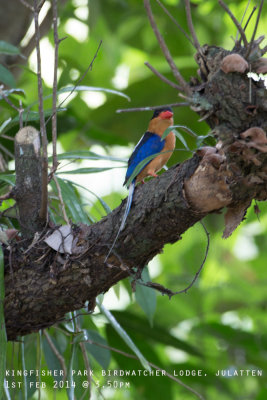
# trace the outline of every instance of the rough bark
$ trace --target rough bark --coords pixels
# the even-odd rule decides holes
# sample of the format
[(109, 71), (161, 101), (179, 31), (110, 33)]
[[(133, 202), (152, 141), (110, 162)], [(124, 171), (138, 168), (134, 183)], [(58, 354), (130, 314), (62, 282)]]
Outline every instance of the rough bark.
[(40, 151), (40, 140), (39, 133), (34, 127), (25, 127), (18, 132), (15, 138), (15, 156), (16, 178), (16, 186), (14, 192), (14, 196), (16, 200), (19, 212), (19, 221), (23, 238), (32, 238), (36, 232), (40, 231), (44, 227), (45, 221), (40, 218), (40, 209), (42, 194), (42, 161)]

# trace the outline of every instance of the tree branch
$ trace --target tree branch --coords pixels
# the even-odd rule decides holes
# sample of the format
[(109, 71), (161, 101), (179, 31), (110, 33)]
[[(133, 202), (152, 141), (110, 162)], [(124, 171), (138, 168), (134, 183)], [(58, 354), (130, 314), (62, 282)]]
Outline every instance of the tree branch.
[(248, 42), (244, 31), (243, 29), (233, 14), (224, 2), (223, 0), (218, 0), (221, 6), (228, 14), (236, 26), (241, 36), (244, 43), (245, 48), (246, 47), (248, 46)]
[(196, 46), (189, 36), (185, 31), (175, 19), (172, 15), (167, 9), (161, 2), (160, 0), (156, 0), (157, 2), (166, 14), (178, 28), (188, 40), (192, 45), (194, 47)]
[(171, 81), (164, 76), (153, 67), (151, 65), (149, 62), (145, 62), (144, 64), (161, 80), (166, 83), (170, 86), (181, 91), (184, 89), (180, 86)]
[(183, 90), (187, 95), (191, 94), (191, 90), (189, 86), (184, 79), (176, 65), (166, 44), (162, 36), (159, 31), (153, 15), (152, 10), (150, 4), (150, 0), (144, 0), (144, 4), (150, 23), (156, 37), (160, 46), (169, 65), (173, 74), (176, 79), (181, 85), (183, 89)]
[(185, 8), (186, 12), (187, 20), (188, 27), (193, 39), (194, 45), (195, 47), (202, 56), (202, 50), (196, 35), (192, 19), (190, 4), (190, 0), (185, 0)]
[(57, 10), (57, 0), (53, 0), (52, 4), (53, 14), (53, 20), (54, 42), (54, 71), (53, 88), (53, 92), (52, 115), (52, 134), (53, 156), (53, 166), (52, 168), (53, 174), (56, 170), (58, 165), (57, 156), (57, 100), (57, 80), (58, 58), (58, 51), (60, 40), (59, 42), (57, 25), (58, 21)]
[(42, 146), (42, 196), (41, 200), (40, 211), (39, 210), (41, 220), (45, 223), (47, 218), (47, 209), (48, 193), (47, 189), (48, 181), (48, 170), (47, 147), (48, 144), (47, 137), (45, 119), (44, 113), (43, 98), (43, 92), (41, 72), (41, 65), (40, 42), (40, 31), (38, 19), (39, 14), (39, 10), (37, 0), (34, 0), (34, 14), (35, 36), (36, 43), (37, 63), (37, 69), (38, 89), (39, 109), (40, 127)]
[(260, 6), (258, 12), (256, 21), (254, 29), (249, 45), (246, 55), (246, 58), (248, 58), (251, 52), (253, 44), (256, 34), (258, 26), (258, 25), (260, 18), (263, 6), (264, 0), (261, 0)]
[(16, 177), (16, 185), (14, 191), (19, 211), (19, 219), (22, 235), (25, 238), (30, 238), (34, 236), (34, 233), (42, 229), (43, 225), (43, 221), (39, 215), (41, 201), (42, 185), (41, 175), (42, 173), (42, 167), (40, 149), (40, 140), (38, 131), (32, 127), (25, 127), (18, 132), (15, 138), (15, 155)]

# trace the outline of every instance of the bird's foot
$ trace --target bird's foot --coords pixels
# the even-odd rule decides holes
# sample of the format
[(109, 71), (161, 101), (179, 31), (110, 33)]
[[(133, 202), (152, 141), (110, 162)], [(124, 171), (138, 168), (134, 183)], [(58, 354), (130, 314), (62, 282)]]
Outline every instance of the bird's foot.
[(152, 177), (158, 177), (158, 175), (154, 172), (149, 172), (148, 175)]

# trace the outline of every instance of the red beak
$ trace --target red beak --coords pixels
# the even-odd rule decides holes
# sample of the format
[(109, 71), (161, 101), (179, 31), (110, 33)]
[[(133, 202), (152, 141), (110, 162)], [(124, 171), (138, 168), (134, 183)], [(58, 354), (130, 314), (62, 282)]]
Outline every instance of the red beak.
[(159, 117), (162, 119), (170, 119), (173, 115), (173, 113), (172, 112), (167, 110), (168, 111), (164, 111), (160, 113)]

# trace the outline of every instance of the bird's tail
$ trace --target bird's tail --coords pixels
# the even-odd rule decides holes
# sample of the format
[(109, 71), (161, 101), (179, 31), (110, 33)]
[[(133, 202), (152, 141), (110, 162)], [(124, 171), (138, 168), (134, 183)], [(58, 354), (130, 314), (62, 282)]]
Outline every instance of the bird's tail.
[(105, 259), (105, 263), (106, 262), (114, 247), (116, 243), (120, 233), (123, 229), (125, 225), (126, 221), (127, 218), (131, 208), (132, 201), (135, 188), (135, 180), (130, 184), (129, 188), (129, 192), (126, 205), (125, 211), (122, 219), (121, 224), (115, 238), (109, 251)]

